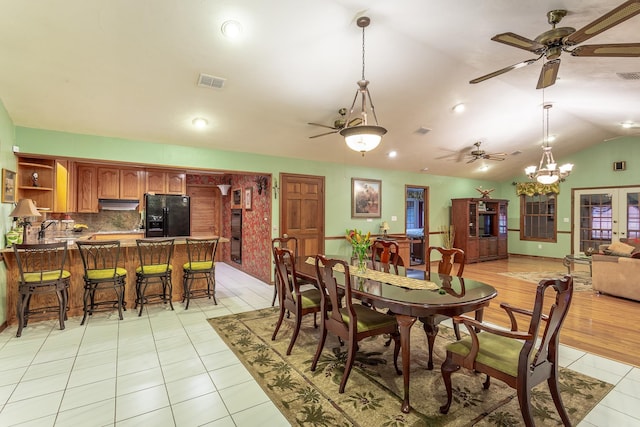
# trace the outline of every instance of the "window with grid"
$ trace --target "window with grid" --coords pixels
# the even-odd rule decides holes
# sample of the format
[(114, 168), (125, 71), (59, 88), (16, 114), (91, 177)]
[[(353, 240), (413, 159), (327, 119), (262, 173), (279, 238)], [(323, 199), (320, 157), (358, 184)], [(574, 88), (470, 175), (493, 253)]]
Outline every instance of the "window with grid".
[(521, 215), (520, 236), (521, 240), (556, 242), (556, 217), (556, 201), (555, 194), (549, 195), (542, 195), (538, 194), (533, 196), (521, 195)]

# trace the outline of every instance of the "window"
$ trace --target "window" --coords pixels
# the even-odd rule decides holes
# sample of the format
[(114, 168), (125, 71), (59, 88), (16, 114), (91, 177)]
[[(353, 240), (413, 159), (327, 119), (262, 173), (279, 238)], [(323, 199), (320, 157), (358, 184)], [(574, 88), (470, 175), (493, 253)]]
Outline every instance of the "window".
[(526, 240), (556, 242), (556, 194), (544, 195), (537, 194), (533, 196), (521, 195), (521, 213), (520, 240)]

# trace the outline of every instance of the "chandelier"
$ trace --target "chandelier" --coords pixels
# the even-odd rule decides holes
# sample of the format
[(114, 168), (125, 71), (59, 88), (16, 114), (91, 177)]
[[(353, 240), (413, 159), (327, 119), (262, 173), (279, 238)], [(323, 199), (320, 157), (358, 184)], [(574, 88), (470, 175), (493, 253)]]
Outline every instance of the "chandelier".
[[(377, 147), (381, 141), (382, 137), (388, 130), (378, 125), (374, 107), (368, 87), (369, 81), (365, 79), (365, 29), (370, 23), (369, 17), (361, 17), (357, 19), (357, 26), (362, 28), (362, 78), (357, 82), (358, 86), (354, 99), (347, 117), (345, 127), (339, 132), (343, 136), (348, 147), (355, 151), (361, 152), (363, 156), (365, 152), (371, 151)], [(361, 99), (361, 110), (359, 114), (361, 121), (358, 125), (349, 126), (356, 102), (360, 93)], [(375, 121), (375, 125), (368, 125), (368, 105)]]
[[(558, 167), (554, 159), (549, 142), (549, 111), (552, 107), (551, 103), (545, 104), (543, 101), (543, 133), (544, 141), (542, 157), (538, 168), (532, 165), (525, 168), (525, 173), (530, 179), (534, 179), (540, 183), (545, 184), (553, 184), (559, 180), (563, 180), (572, 172), (573, 164), (568, 163)], [(546, 114), (546, 134), (545, 131), (545, 112)]]

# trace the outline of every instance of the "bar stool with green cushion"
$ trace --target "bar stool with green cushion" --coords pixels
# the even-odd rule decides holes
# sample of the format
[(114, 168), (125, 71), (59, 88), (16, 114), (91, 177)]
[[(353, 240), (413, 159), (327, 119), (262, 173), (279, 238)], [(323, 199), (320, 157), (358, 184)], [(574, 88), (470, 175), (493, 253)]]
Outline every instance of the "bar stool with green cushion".
[[(115, 240), (111, 241), (76, 241), (84, 267), (84, 281), (83, 310), (84, 314), (81, 323), (83, 325), (87, 317), (97, 311), (109, 311), (114, 308), (118, 308), (119, 320), (123, 319), (123, 310), (125, 310), (124, 295), (127, 270), (119, 265), (120, 247), (120, 241)], [(115, 294), (115, 299), (95, 301), (96, 292), (102, 294), (109, 290), (113, 290)]]
[[(140, 305), (139, 316), (141, 316), (143, 309), (145, 303), (158, 302), (169, 303), (171, 310), (173, 310), (172, 299), (172, 283), (171, 279), (172, 269), (171, 261), (174, 247), (174, 239), (153, 240), (151, 239), (136, 239), (139, 258), (139, 265), (136, 269), (136, 294), (135, 309)], [(149, 285), (157, 285), (161, 285), (161, 292), (148, 295), (147, 292)]]
[[(15, 244), (13, 247), (19, 271), (17, 311), (18, 324), (17, 337), (21, 336), (23, 328), (27, 326), (28, 321), (32, 316), (45, 315), (53, 310), (57, 311), (61, 330), (65, 329), (66, 310), (68, 299), (68, 290), (71, 276), (70, 272), (64, 269), (67, 252), (67, 242), (46, 244)], [(44, 301), (42, 306), (32, 309), (30, 307), (32, 295), (42, 295), (44, 294), (55, 294), (57, 298), (57, 305), (49, 304)]]
[[(187, 238), (186, 242), (188, 262), (183, 265), (183, 303), (186, 299), (185, 311), (189, 308), (189, 303), (191, 298), (205, 297), (213, 298), (214, 304), (217, 305), (215, 294), (215, 259), (219, 238), (200, 239), (192, 238)], [(206, 289), (194, 289), (193, 284), (196, 279), (206, 279)]]

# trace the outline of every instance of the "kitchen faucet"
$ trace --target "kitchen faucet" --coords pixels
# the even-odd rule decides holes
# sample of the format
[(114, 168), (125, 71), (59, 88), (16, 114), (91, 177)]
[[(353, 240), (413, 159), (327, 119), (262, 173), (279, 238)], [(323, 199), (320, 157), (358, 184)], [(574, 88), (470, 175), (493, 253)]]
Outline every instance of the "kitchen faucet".
[(57, 222), (56, 220), (45, 220), (47, 221), (43, 221), (40, 225), (40, 229), (38, 232), (38, 240), (40, 241), (44, 239), (45, 237), (45, 231), (48, 227)]

